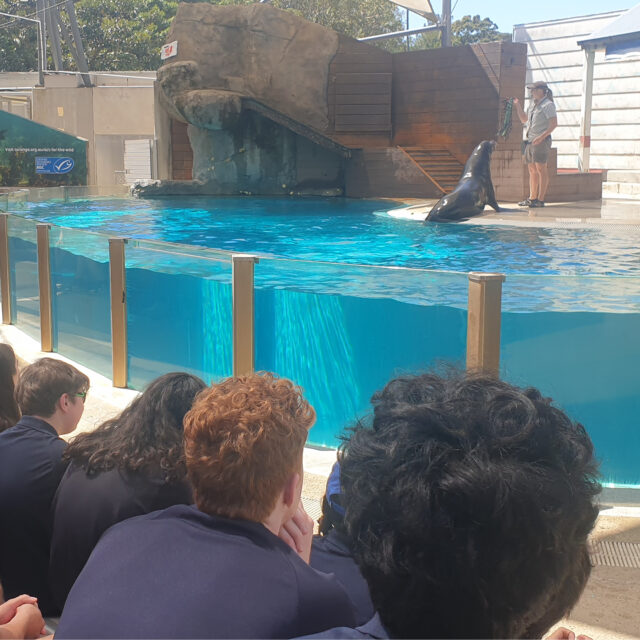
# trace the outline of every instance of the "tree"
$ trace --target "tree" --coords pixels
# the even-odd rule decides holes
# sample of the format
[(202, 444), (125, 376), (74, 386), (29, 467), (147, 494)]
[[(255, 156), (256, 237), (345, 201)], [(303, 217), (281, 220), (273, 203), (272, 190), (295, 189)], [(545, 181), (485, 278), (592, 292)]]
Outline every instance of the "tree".
[[(472, 16), (467, 15), (452, 23), (452, 45), (457, 46), (482, 42), (505, 41), (511, 41), (510, 34), (500, 32), (496, 24), (488, 18), (481, 19), (479, 15)], [(434, 32), (428, 32), (417, 36), (412, 45), (412, 49), (428, 49), (440, 47), (441, 38), (439, 33)]]
[(482, 42), (507, 41), (511, 39), (510, 34), (499, 32), (497, 25), (488, 18), (481, 19), (479, 15), (472, 16), (466, 15), (452, 23), (452, 45), (463, 45)]
[[(37, 70), (37, 50), (38, 34), (36, 24), (3, 16), (0, 16), (0, 72), (15, 71), (19, 72)], [(16, 15), (29, 16), (34, 11), (17, 0), (12, 1), (0, 0), (0, 11)]]

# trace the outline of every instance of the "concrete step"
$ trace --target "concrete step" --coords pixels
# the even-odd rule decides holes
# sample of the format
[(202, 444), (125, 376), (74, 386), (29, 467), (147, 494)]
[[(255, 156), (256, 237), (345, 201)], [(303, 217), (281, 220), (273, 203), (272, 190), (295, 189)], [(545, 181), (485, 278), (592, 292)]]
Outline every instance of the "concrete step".
[(624, 182), (608, 180), (602, 184), (602, 194), (604, 198), (614, 197), (635, 199), (640, 197), (640, 182)]
[(632, 183), (640, 183), (640, 170), (609, 170), (607, 174), (607, 182)]

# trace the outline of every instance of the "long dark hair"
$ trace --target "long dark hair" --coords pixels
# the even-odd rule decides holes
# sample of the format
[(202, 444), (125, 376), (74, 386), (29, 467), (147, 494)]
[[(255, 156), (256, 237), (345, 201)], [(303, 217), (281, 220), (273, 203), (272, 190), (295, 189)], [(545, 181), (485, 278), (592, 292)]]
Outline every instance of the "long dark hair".
[(123, 471), (139, 472), (171, 481), (184, 479), (186, 472), (183, 447), (183, 417), (191, 407), (196, 396), (207, 385), (200, 379), (187, 373), (169, 373), (158, 378), (118, 416), (103, 423), (94, 431), (78, 435), (67, 448), (64, 457), (90, 474), (106, 471), (116, 468)]
[(4, 431), (17, 423), (21, 416), (20, 410), (15, 398), (15, 391), (13, 377), (16, 373), (17, 369), (17, 360), (13, 349), (9, 344), (0, 343), (0, 432)]

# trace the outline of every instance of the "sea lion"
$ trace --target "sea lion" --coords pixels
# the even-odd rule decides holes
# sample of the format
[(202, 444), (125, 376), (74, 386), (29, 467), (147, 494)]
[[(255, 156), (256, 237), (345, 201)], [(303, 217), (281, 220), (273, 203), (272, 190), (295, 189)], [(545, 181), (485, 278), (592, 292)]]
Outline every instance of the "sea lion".
[(427, 215), (425, 222), (442, 221), (449, 222), (463, 220), (481, 214), (486, 204), (490, 205), (496, 212), (501, 211), (496, 201), (490, 171), (490, 163), (491, 155), (496, 145), (494, 141), (484, 141), (478, 145), (467, 160), (462, 177), (453, 191), (440, 199)]

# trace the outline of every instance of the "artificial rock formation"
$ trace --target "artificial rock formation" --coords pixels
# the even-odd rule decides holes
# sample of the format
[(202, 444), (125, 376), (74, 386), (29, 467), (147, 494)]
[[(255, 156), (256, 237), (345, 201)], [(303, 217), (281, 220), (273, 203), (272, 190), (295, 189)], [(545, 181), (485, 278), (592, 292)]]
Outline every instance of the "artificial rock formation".
[[(170, 60), (158, 72), (162, 104), (172, 118), (189, 124), (188, 132), (194, 156), (192, 191), (200, 193), (224, 194), (247, 193), (274, 194), (308, 192), (318, 193), (339, 191), (342, 185), (342, 156), (312, 143), (306, 137), (321, 136), (329, 125), (327, 95), (329, 66), (338, 48), (338, 33), (262, 3), (246, 6), (220, 6), (190, 3), (180, 5), (168, 35), (168, 41), (178, 41), (178, 55)], [(147, 192), (173, 192), (175, 188), (171, 184), (145, 188)], [(264, 110), (282, 117), (275, 121), (264, 115)], [(318, 172), (308, 172), (312, 163), (319, 167)]]

